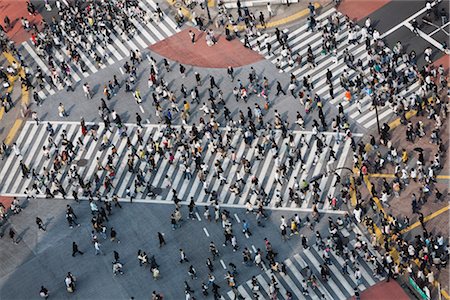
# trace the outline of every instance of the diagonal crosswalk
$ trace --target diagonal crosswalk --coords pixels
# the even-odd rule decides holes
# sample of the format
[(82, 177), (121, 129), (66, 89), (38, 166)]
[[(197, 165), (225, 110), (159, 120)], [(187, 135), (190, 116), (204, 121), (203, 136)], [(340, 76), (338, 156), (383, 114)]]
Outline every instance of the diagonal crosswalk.
[[(116, 194), (120, 198), (127, 198), (127, 190), (135, 191), (136, 174), (139, 169), (143, 173), (145, 182), (163, 190), (156, 199), (163, 201), (172, 201), (173, 192), (167, 188), (166, 175), (181, 200), (189, 202), (192, 196), (199, 203), (206, 203), (211, 199), (211, 195), (205, 192), (205, 182), (209, 182), (209, 192), (216, 191), (220, 201), (225, 204), (244, 206), (249, 201), (254, 205), (259, 196), (253, 192), (251, 178), (258, 178), (259, 186), (267, 195), (267, 207), (277, 206), (274, 197), (279, 193), (282, 200), (279, 207), (310, 209), (314, 202), (311, 189), (304, 194), (304, 199), (297, 202), (289, 198), (289, 188), (294, 188), (294, 183), (300, 184), (303, 179), (309, 182), (314, 178), (319, 189), (318, 208), (326, 210), (333, 209), (327, 199), (338, 194), (339, 189), (338, 176), (344, 178), (346, 170), (342, 169), (351, 150), (351, 142), (341, 134), (333, 133), (320, 133), (316, 136), (311, 132), (294, 131), (291, 138), (283, 138), (280, 132), (275, 132), (273, 138), (279, 151), (276, 156), (269, 145), (263, 145), (264, 149), (258, 160), (257, 144), (262, 145), (266, 137), (261, 131), (248, 146), (244, 140), (244, 133), (237, 129), (232, 132), (228, 154), (223, 154), (212, 147), (210, 137), (205, 134), (200, 142), (202, 148), (201, 160), (208, 168), (204, 182), (200, 180), (193, 159), (189, 165), (192, 171), (192, 178), (185, 178), (181, 158), (186, 151), (173, 140), (161, 133), (168, 129), (157, 125), (144, 125), (141, 134), (144, 146), (151, 145), (153, 140), (162, 147), (168, 142), (173, 145), (165, 153), (151, 152), (145, 157), (138, 158), (139, 150), (144, 148), (138, 145), (138, 127), (134, 124), (126, 124), (125, 132), (128, 139), (120, 136), (117, 128), (106, 129), (103, 123), (97, 124), (97, 141), (89, 134), (83, 137), (79, 123), (73, 122), (50, 122), (55, 130), (53, 138), (60, 152), (65, 148), (62, 144), (62, 133), (73, 143), (75, 152), (73, 162), (62, 165), (55, 174), (69, 196), (77, 186), (70, 179), (68, 170), (72, 166), (76, 166), (79, 174), (85, 181), (92, 180), (97, 175), (101, 180), (94, 190), (102, 195)], [(17, 145), (21, 151), (21, 157), (11, 154), (3, 163), (0, 173), (0, 194), (20, 195), (33, 184), (33, 178), (22, 178), (20, 164), (22, 160), (30, 170), (35, 169), (36, 173), (42, 175), (45, 167), (49, 172), (55, 169), (54, 164), (57, 151), (50, 143), (46, 123), (37, 124), (29, 121), (25, 125), (17, 140)], [(117, 150), (113, 162), (115, 172), (112, 191), (107, 192), (101, 183), (109, 173), (105, 170), (98, 170), (98, 163), (105, 167), (112, 150), (112, 146), (101, 150), (102, 136), (106, 137)], [(300, 149), (300, 159), (292, 161), (280, 182), (276, 180), (275, 171), (279, 164), (286, 164), (296, 148)], [(232, 163), (231, 150), (237, 153), (236, 162), (240, 162), (244, 158), (250, 162), (249, 174), (240, 163)], [(216, 163), (220, 164), (227, 182), (222, 185), (213, 167)], [(127, 162), (130, 155), (135, 158), (134, 167), (135, 172), (128, 172)], [(135, 194), (134, 199), (146, 199), (148, 191), (144, 189)], [(41, 149), (51, 147), (51, 159), (45, 158)], [(241, 186), (239, 194), (234, 193), (229, 188), (236, 184)], [(173, 153), (175, 158), (173, 165), (168, 161), (169, 153)], [(138, 149), (133, 156), (129, 143)], [(225, 140), (226, 130), (220, 130), (221, 137)], [(152, 158), (156, 164), (153, 170), (149, 161)], [(174, 130), (179, 131), (180, 127), (174, 126)], [(89, 128), (95, 124), (88, 123)]]
[[(42, 49), (36, 47), (31, 40), (26, 41), (19, 45), (18, 49), (27, 65), (35, 73), (38, 66), (41, 69), (43, 74), (47, 75), (42, 89), (38, 88), (38, 95), (43, 99), (51, 95), (64, 88), (65, 84), (51, 78), (53, 68), (50, 65), (48, 59), (50, 55), (53, 59), (55, 72), (64, 78), (63, 74), (65, 70), (61, 70), (61, 61), (65, 61), (70, 69), (70, 75), (73, 83), (78, 82), (104, 68), (130, 56), (130, 51), (142, 50), (181, 31), (175, 23), (167, 14), (160, 21), (154, 20), (147, 21), (136, 17), (129, 19), (135, 28), (135, 32), (130, 39), (127, 33), (122, 31), (119, 26), (114, 27), (115, 33), (110, 34), (110, 42), (99, 42), (96, 36), (89, 34), (87, 36), (87, 46), (75, 42), (76, 38), (71, 32), (66, 32), (61, 26), (61, 35), (64, 40), (69, 41), (74, 47), (69, 50), (66, 43), (60, 43), (60, 47), (53, 47), (51, 53), (48, 53)], [(156, 0), (139, 0), (138, 6), (144, 11), (150, 14), (156, 10)], [(74, 61), (70, 55), (74, 51), (80, 55), (79, 61)], [(98, 64), (95, 60), (95, 54), (102, 59), (102, 64)]]
[[(347, 268), (348, 273), (341, 272), (345, 263), (342, 254), (338, 254), (335, 250), (330, 251), (330, 263), (328, 266), (330, 275), (326, 281), (321, 277), (320, 269), (322, 265), (326, 264), (323, 258), (323, 249), (319, 249), (317, 244), (313, 244), (307, 249), (303, 249), (283, 262), (286, 268), (286, 273), (272, 272), (270, 269), (256, 276), (257, 284), (259, 287), (255, 293), (254, 285), (251, 279), (238, 285), (235, 290), (229, 291), (222, 295), (222, 299), (226, 300), (231, 299), (288, 299), (287, 292), (291, 293), (294, 299), (350, 299), (355, 293), (355, 287), (361, 292), (373, 285), (384, 278), (379, 276), (374, 276), (376, 266), (364, 259), (365, 252), (354, 248), (354, 243), (348, 246), (349, 251), (356, 251), (355, 262), (349, 264)], [(342, 235), (348, 239), (354, 241), (356, 236), (359, 232), (358, 228), (353, 227), (350, 231), (345, 228), (341, 229)], [(308, 279), (306, 267), (310, 269), (312, 274), (316, 277), (316, 285), (308, 283)], [(275, 278), (277, 287), (276, 296), (271, 294), (270, 287), (273, 281), (272, 276)], [(359, 285), (354, 273), (357, 267), (361, 272), (361, 278)], [(371, 248), (368, 250), (371, 255), (376, 255), (375, 250)], [(379, 264), (382, 259), (377, 259)]]
[[(314, 92), (323, 99), (337, 107), (340, 103), (344, 108), (345, 114), (366, 128), (372, 128), (376, 123), (376, 112), (373, 108), (371, 98), (364, 93), (354, 96), (351, 102), (344, 99), (345, 91), (340, 84), (340, 75), (347, 70), (349, 80), (355, 79), (359, 72), (348, 67), (343, 58), (346, 49), (355, 57), (355, 62), (361, 60), (363, 64), (361, 75), (368, 76), (371, 68), (368, 64), (369, 54), (363, 41), (353, 44), (349, 44), (349, 28), (342, 28), (345, 17), (333, 7), (316, 17), (317, 27), (323, 27), (330, 24), (332, 16), (336, 16), (341, 24), (341, 28), (335, 36), (337, 43), (337, 56), (322, 53), (322, 30), (308, 31), (306, 24), (293, 30), (284, 29), (282, 33), (288, 33), (288, 43), (293, 57), (301, 56), (303, 60), (301, 65), (292, 60), (290, 64), (282, 45), (277, 40), (276, 35), (267, 33), (249, 38), (250, 46), (278, 67), (283, 72), (296, 75), (300, 82), (303, 77), (311, 76)], [(420, 87), (419, 81), (407, 83), (399, 87), (397, 96), (407, 99), (418, 91)], [(382, 122), (395, 113), (394, 104), (387, 102), (384, 106), (378, 106), (379, 121)], [(334, 74), (331, 80), (334, 88), (334, 99), (330, 98), (328, 84), (326, 84), (326, 74), (328, 68)], [(315, 60), (316, 67), (312, 68), (304, 61), (307, 55), (308, 47), (311, 47)], [(397, 72), (404, 72), (408, 70), (406, 63), (400, 63), (396, 69)], [(384, 51), (391, 52), (386, 47)], [(245, 44), (245, 39), (240, 40)], [(359, 104), (355, 99), (359, 98)], [(271, 46), (269, 50), (268, 43)]]

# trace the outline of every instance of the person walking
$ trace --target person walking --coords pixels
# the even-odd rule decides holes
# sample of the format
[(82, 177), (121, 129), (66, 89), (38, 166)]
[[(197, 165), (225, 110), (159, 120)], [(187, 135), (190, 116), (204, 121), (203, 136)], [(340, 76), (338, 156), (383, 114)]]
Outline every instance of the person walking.
[(111, 227), (110, 230), (110, 240), (111, 242), (115, 242), (120, 243), (120, 241), (121, 240), (117, 239), (117, 233), (113, 227)]
[(48, 299), (49, 295), (49, 293), (48, 289), (43, 286), (42, 285), (39, 293), (39, 294), (41, 298)]
[(95, 242), (94, 240), (95, 255), (100, 255), (98, 254), (104, 255), (103, 251), (101, 249), (101, 244), (96, 240)]
[(36, 217), (36, 223), (38, 227), (38, 229), (43, 230), (41, 231), (46, 231), (46, 229), (45, 229), (43, 221), (38, 217)]
[(18, 239), (15, 238), (16, 234), (16, 232), (11, 228), (10, 227), (9, 234), (10, 239), (11, 237), (12, 243), (18, 244)]
[(162, 245), (166, 245), (166, 242), (164, 237), (164, 233), (158, 232), (157, 235), (158, 233), (159, 246), (161, 249)]
[(278, 80), (277, 83), (277, 88), (276, 86), (277, 91), (276, 96), (277, 96), (281, 93), (285, 95), (286, 95), (286, 93), (283, 89), (281, 84)]
[(76, 257), (74, 256), (79, 253), (81, 256), (82, 254), (83, 256), (84, 252), (80, 251), (78, 247), (78, 246), (75, 241), (73, 241), (72, 246), (72, 257)]
[(65, 280), (66, 288), (69, 293), (73, 293), (75, 291), (75, 287), (76, 277), (70, 272), (68, 272), (66, 278), (65, 276)]
[(183, 249), (180, 248), (179, 250), (180, 254), (180, 263), (187, 262), (189, 262), (189, 260), (188, 260), (186, 255)]
[(192, 44), (195, 44), (195, 39), (196, 41), (195, 37), (196, 37), (195, 33), (191, 30), (189, 30), (189, 34), (191, 41)]
[(228, 66), (227, 71), (227, 73), (231, 80), (231, 82), (234, 82), (234, 70), (232, 66)]
[(62, 118), (64, 118), (68, 116), (64, 106), (62, 103), (59, 103), (58, 110), (59, 116)]
[(84, 95), (85, 95), (87, 99), (92, 99), (91, 89), (89, 85), (87, 84), (89, 83), (84, 83), (83, 85), (83, 89)]

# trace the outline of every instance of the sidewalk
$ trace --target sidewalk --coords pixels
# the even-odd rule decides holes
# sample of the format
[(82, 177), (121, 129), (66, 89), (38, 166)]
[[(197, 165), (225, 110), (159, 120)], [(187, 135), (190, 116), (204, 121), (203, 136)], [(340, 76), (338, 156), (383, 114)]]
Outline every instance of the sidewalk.
[[(447, 158), (440, 163), (444, 166), (441, 171), (437, 173), (438, 177), (437, 182), (433, 185), (443, 194), (442, 201), (436, 201), (435, 193), (435, 189), (432, 189), (432, 193), (427, 197), (427, 202), (420, 206), (420, 211), (424, 216), (425, 226), (428, 232), (434, 236), (441, 235), (446, 239), (448, 245), (449, 229), (449, 205), (446, 197), (449, 192), (449, 181), (448, 172), (450, 165)], [(378, 204), (385, 215), (394, 217), (401, 221), (407, 216), (410, 221), (410, 226), (402, 231), (403, 237), (406, 241), (412, 241), (418, 235), (422, 235), (423, 229), (418, 219), (419, 215), (412, 213), (411, 199), (414, 192), (418, 200), (422, 184), (410, 180), (408, 185), (401, 190), (399, 198), (391, 195), (388, 202), (390, 207), (382, 207)], [(400, 125), (391, 131), (391, 140), (401, 156), (402, 149), (407, 150), (409, 157), (408, 168), (416, 167), (418, 154), (415, 149), (419, 147), (423, 149), (425, 164), (429, 165), (437, 151), (437, 145), (429, 143), (430, 134), (435, 125), (435, 121), (429, 119), (425, 116), (414, 116), (410, 119), (414, 125), (420, 121), (424, 122), (426, 135), (420, 139), (416, 138), (414, 142), (407, 141), (405, 136), (406, 126)], [(394, 166), (386, 162), (386, 167), (383, 169), (382, 174), (375, 174), (367, 176), (364, 183), (358, 187), (362, 198), (365, 202), (364, 206), (369, 209), (368, 199), (371, 199), (371, 186), (374, 185), (380, 198), (383, 179), (384, 177), (390, 185), (393, 179)], [(445, 290), (443, 299), (448, 296), (449, 284), (449, 268), (439, 270), (435, 267), (431, 268), (435, 275), (435, 279), (439, 281), (441, 285), (441, 289)], [(449, 141), (449, 132), (448, 130), (449, 120), (445, 119), (441, 128), (441, 135), (446, 149), (448, 149)], [(383, 236), (381, 233), (377, 215), (370, 210), (368, 216), (374, 219), (377, 224), (376, 232), (382, 246)], [(432, 298), (437, 296), (437, 289), (435, 283), (435, 287), (432, 291)], [(398, 256), (398, 252), (394, 248), (391, 252), (393, 257)], [(378, 148), (383, 154), (388, 150)], [(375, 151), (371, 150), (369, 156), (373, 156)], [(375, 199), (377, 203), (381, 200)], [(448, 157), (448, 151), (445, 156)]]

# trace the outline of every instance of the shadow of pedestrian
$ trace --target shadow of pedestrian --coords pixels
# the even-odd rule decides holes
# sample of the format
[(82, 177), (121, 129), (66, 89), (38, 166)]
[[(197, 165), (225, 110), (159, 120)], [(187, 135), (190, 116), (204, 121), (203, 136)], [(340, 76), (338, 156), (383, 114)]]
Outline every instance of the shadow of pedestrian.
[(46, 220), (44, 224), (44, 227), (47, 228), (49, 224), (53, 221), (54, 217), (51, 217), (47, 219)]
[(69, 115), (70, 115), (72, 110), (75, 108), (75, 104), (73, 104), (67, 109), (66, 110), (66, 114)]
[(25, 228), (20, 234), (18, 234), (16, 239), (17, 243), (18, 243), (22, 241), (24, 236), (29, 229), (31, 227), (29, 227)]
[(93, 97), (96, 95), (99, 90), (100, 86), (100, 84), (96, 84), (92, 89), (92, 93)]

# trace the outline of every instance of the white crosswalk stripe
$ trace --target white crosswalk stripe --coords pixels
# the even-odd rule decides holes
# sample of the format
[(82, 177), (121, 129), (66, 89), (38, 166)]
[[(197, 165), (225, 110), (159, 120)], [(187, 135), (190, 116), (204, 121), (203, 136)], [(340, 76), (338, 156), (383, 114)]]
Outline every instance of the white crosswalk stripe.
[[(301, 158), (286, 169), (286, 179), (281, 185), (275, 178), (276, 158), (266, 144), (261, 160), (257, 160), (256, 145), (264, 140), (262, 136), (256, 136), (250, 146), (244, 142), (244, 134), (238, 130), (232, 134), (232, 139), (228, 144), (233, 146), (237, 154), (237, 163), (232, 163), (230, 155), (223, 156), (205, 143), (210, 140), (205, 135), (202, 140), (202, 161), (209, 167), (205, 178), (209, 183), (209, 192), (216, 191), (219, 200), (225, 204), (244, 206), (249, 200), (254, 206), (259, 196), (253, 193), (251, 178), (254, 176), (259, 179), (259, 188), (263, 188), (267, 196), (267, 207), (276, 207), (274, 193), (280, 193), (282, 201), (280, 207), (310, 209), (315, 201), (311, 198), (312, 183), (303, 203), (296, 203), (289, 198), (289, 188), (294, 188), (295, 178), (300, 186), (303, 179), (309, 182), (314, 176), (321, 191), (318, 201), (318, 209), (331, 209), (326, 196), (332, 197), (337, 189), (333, 185), (342, 170), (331, 170), (329, 175), (324, 161), (328, 161), (331, 149), (336, 153), (337, 163), (334, 168), (342, 168), (350, 150), (350, 140), (337, 142), (335, 133), (320, 133), (316, 136), (309, 132), (292, 131), (293, 144), (289, 145), (289, 137), (283, 138), (280, 132), (275, 132), (274, 139), (279, 150), (280, 164), (287, 164), (287, 158), (290, 154), (288, 147), (301, 148)], [(173, 191), (166, 186), (165, 177), (168, 176), (181, 201), (190, 201), (192, 196), (197, 203), (207, 203), (212, 195), (205, 193), (204, 184), (199, 178), (195, 162), (190, 163), (191, 179), (185, 178), (181, 165), (181, 148), (174, 147), (162, 156), (158, 153), (154, 153), (155, 169), (151, 171), (148, 159), (134, 159), (134, 172), (129, 172), (127, 162), (129, 156), (137, 157), (127, 145), (127, 139), (122, 137), (115, 125), (109, 132), (102, 123), (97, 125), (97, 142), (90, 135), (82, 136), (79, 122), (51, 122), (55, 131), (53, 138), (60, 152), (64, 148), (61, 144), (63, 131), (72, 143), (76, 152), (70, 165), (78, 166), (78, 172), (84, 180), (93, 180), (96, 174), (102, 181), (109, 174), (104, 170), (98, 170), (97, 160), (105, 168), (113, 147), (102, 150), (101, 145), (104, 135), (117, 148), (117, 156), (112, 160), (115, 171), (113, 182), (113, 192), (120, 198), (127, 198), (127, 188), (134, 194), (136, 171), (141, 170), (146, 182), (161, 191), (155, 200), (172, 201)], [(0, 194), (23, 194), (26, 187), (30, 187), (33, 181), (30, 177), (21, 179), (21, 159), (30, 170), (35, 169), (36, 173), (43, 175), (44, 167), (49, 171), (53, 170), (57, 150), (51, 146), (51, 159), (46, 159), (42, 154), (42, 147), (50, 147), (49, 134), (46, 128), (48, 124), (38, 124), (29, 120), (20, 134), (17, 143), (23, 157), (11, 155), (4, 161), (0, 177)], [(157, 125), (144, 125), (141, 135), (145, 146), (152, 140), (164, 148), (165, 138), (161, 132), (167, 128)], [(68, 180), (68, 170), (70, 166), (63, 165), (57, 172), (57, 177), (69, 195), (75, 187)], [(138, 145), (137, 125), (133, 124), (126, 124), (126, 132), (130, 142), (136, 147), (137, 151), (143, 147)], [(215, 174), (214, 166), (216, 162), (221, 165), (227, 182), (223, 185)], [(251, 166), (248, 174), (240, 163), (242, 158), (248, 159)], [(230, 189), (233, 184), (240, 185), (240, 195), (235, 195)], [(134, 199), (146, 199), (145, 189), (135, 194)], [(96, 189), (100, 194), (107, 195), (105, 188), (99, 183)], [(174, 163), (170, 164), (168, 158), (170, 151), (175, 157)], [(237, 182), (239, 172), (242, 179), (241, 183)], [(226, 131), (222, 130), (221, 135), (225, 138)], [(78, 139), (82, 141), (82, 146), (77, 144)], [(302, 135), (305, 143), (300, 145)], [(175, 130), (180, 130), (179, 126), (174, 126)]]
[[(54, 94), (59, 90), (63, 89), (65, 84), (60, 84), (52, 85), (50, 77), (52, 68), (47, 61), (49, 56), (53, 57), (55, 72), (63, 79), (65, 74), (61, 67), (59, 58), (66, 62), (70, 70), (71, 79), (74, 83), (80, 81), (101, 69), (118, 62), (130, 56), (130, 51), (140, 50), (141, 51), (149, 46), (167, 38), (181, 31), (167, 13), (160, 21), (152, 20), (146, 22), (136, 18), (130, 18), (131, 23), (135, 26), (135, 32), (129, 33), (122, 32), (118, 26), (115, 27), (117, 34), (112, 33), (109, 35), (111, 43), (107, 42), (101, 43), (95, 40), (97, 37), (88, 37), (89, 49), (73, 41), (74, 50), (79, 54), (79, 61), (74, 61), (71, 57), (65, 45), (61, 45), (58, 51), (54, 46), (50, 53), (42, 50), (37, 51), (31, 40), (24, 41), (18, 48), (26, 64), (35, 72), (37, 67), (41, 68), (46, 77), (44, 85), (42, 89), (33, 82), (37, 92), (42, 99)], [(142, 9), (150, 14), (157, 9), (154, 0), (139, 0), (139, 5)], [(72, 35), (61, 28), (61, 32), (64, 38), (74, 41)], [(103, 65), (98, 65), (94, 58), (95, 53), (103, 60)], [(84, 64), (83, 69), (80, 64)]]
[[(344, 50), (348, 50), (354, 57), (356, 62), (360, 59), (363, 63), (362, 74), (368, 75), (370, 71), (368, 60), (369, 56), (363, 40), (355, 44), (349, 44), (349, 28), (341, 28), (335, 36), (337, 43), (337, 63), (331, 54), (322, 54), (322, 30), (307, 31), (307, 24), (293, 30), (284, 29), (281, 34), (286, 33), (288, 37), (287, 42), (294, 58), (299, 56), (303, 58), (301, 66), (292, 59), (292, 64), (288, 64), (287, 53), (277, 40), (275, 34), (265, 34), (249, 38), (249, 43), (252, 49), (258, 52), (274, 64), (280, 67), (280, 72), (293, 73), (301, 83), (303, 76), (311, 76), (311, 82), (315, 88), (314, 92), (331, 104), (337, 106), (341, 104), (344, 108), (345, 114), (365, 128), (372, 128), (376, 123), (376, 114), (372, 104), (371, 97), (365, 94), (353, 95), (350, 102), (344, 99), (345, 92), (340, 83), (340, 76), (345, 69), (348, 73), (350, 81), (355, 79), (359, 72), (349, 67), (344, 61)], [(317, 24), (315, 28), (328, 26), (331, 16), (335, 15), (339, 20), (343, 21), (345, 17), (333, 8), (331, 8), (316, 17)], [(409, 82), (398, 88), (398, 95), (407, 99), (416, 93), (420, 87), (418, 82)], [(387, 100), (385, 106), (378, 106), (379, 121), (383, 122), (395, 113), (392, 105)], [(325, 75), (328, 68), (334, 74), (331, 80), (334, 88), (334, 100), (330, 97)], [(310, 46), (315, 58), (315, 67), (311, 69), (305, 61), (306, 54)], [(400, 72), (406, 72), (407, 66), (401, 62), (395, 71)], [(240, 39), (245, 44), (245, 38)], [(267, 44), (271, 46), (270, 53)], [(387, 47), (385, 51), (390, 52)]]
[[(371, 263), (364, 260), (364, 253), (349, 246), (349, 250), (354, 250), (357, 254), (355, 263), (348, 266), (348, 274), (341, 272), (344, 262), (344, 258), (336, 253), (334, 250), (330, 251), (331, 255), (331, 264), (327, 265), (330, 271), (327, 281), (321, 278), (320, 267), (326, 264), (322, 256), (322, 252), (316, 244), (302, 251), (283, 261), (286, 268), (286, 274), (268, 270), (256, 276), (255, 277), (259, 286), (258, 294), (261, 299), (272, 299), (269, 290), (273, 276), (277, 283), (277, 299), (286, 299), (287, 292), (291, 293), (295, 299), (350, 299), (354, 294), (356, 286), (359, 291), (363, 291), (371, 286), (375, 285), (379, 280), (383, 280), (383, 277), (376, 278), (373, 274), (373, 267)], [(223, 295), (223, 299), (254, 299), (252, 287), (252, 279), (242, 282), (236, 287), (237, 293), (241, 298), (237, 297), (236, 292), (232, 291), (228, 291)], [(307, 266), (311, 272), (316, 278), (317, 285), (313, 286), (307, 277)], [(353, 274), (357, 267), (362, 273), (361, 283), (357, 286), (357, 282)], [(353, 241), (358, 230), (353, 227), (348, 238)], [(370, 251), (374, 256), (373, 248)], [(306, 291), (303, 289), (306, 283)]]

